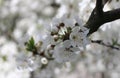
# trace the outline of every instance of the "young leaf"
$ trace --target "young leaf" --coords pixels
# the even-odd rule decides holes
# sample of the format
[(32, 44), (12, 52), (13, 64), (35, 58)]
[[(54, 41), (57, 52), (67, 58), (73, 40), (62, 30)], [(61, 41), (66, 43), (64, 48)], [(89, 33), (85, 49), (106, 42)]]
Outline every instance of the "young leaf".
[(30, 39), (26, 44), (26, 50), (31, 51), (32, 51), (32, 52), (36, 50), (34, 38), (32, 36)]

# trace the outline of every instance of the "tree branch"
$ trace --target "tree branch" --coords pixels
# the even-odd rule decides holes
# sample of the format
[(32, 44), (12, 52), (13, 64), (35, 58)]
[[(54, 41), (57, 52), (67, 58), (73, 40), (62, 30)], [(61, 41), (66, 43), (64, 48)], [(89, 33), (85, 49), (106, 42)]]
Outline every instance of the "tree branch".
[(110, 48), (113, 49), (120, 50), (120, 48), (114, 46), (109, 44), (105, 44), (103, 41), (99, 40), (91, 40), (92, 43), (96, 43)]
[(97, 0), (96, 3), (96, 8), (95, 6), (96, 11), (96, 15), (97, 13), (99, 17), (100, 16), (103, 14), (103, 7), (102, 0)]
[[(105, 12), (103, 12), (103, 8), (105, 4), (104, 5), (102, 4), (102, 0), (96, 0), (96, 6), (93, 10), (88, 20), (84, 26), (90, 29), (89, 34), (88, 32), (88, 36), (93, 33), (97, 31), (98, 30), (100, 26), (108, 22), (111, 22), (115, 20), (120, 19), (120, 8), (113, 10)], [(105, 0), (107, 1), (105, 3), (108, 1), (110, 0)]]
[(104, 6), (108, 1), (110, 3), (112, 0), (102, 0), (103, 8)]
[(110, 11), (104, 12), (104, 17), (103, 20), (104, 18), (104, 23), (113, 21), (119, 19), (120, 19), (120, 8)]

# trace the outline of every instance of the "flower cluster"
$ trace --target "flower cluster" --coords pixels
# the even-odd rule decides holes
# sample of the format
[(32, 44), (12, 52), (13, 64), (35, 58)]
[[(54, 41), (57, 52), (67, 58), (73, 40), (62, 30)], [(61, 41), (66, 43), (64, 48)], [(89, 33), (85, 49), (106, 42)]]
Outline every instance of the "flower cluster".
[[(49, 65), (50, 61), (53, 60), (59, 63), (72, 62), (77, 60), (80, 56), (81, 52), (82, 52), (86, 49), (86, 45), (89, 43), (89, 39), (88, 39), (87, 35), (89, 31), (89, 29), (85, 28), (82, 24), (82, 20), (77, 16), (68, 16), (66, 15), (60, 18), (56, 18), (52, 20), (51, 24), (46, 25), (46, 24), (43, 26), (40, 32), (44, 33), (41, 35), (41, 33), (37, 35), (41, 36), (39, 37), (40, 38), (36, 40), (37, 37), (34, 36), (30, 38), (27, 42), (25, 42), (26, 49), (28, 52), (27, 57), (26, 54), (22, 54), (22, 56), (19, 55), (17, 59), (18, 63), (19, 69), (27, 69), (31, 70), (31, 71), (36, 69), (37, 68), (44, 68)], [(30, 55), (29, 57), (29, 52), (31, 52)], [(32, 56), (31, 54), (32, 52)]]
[[(3, 71), (0, 71), (0, 77), (3, 78), (16, 77), (23, 78), (29, 78), (31, 73), (31, 77), (37, 78), (41, 77), (42, 78), (56, 78), (61, 77), (58, 75), (62, 75), (61, 78), (72, 78), (76, 77), (79, 74), (78, 78), (84, 78), (90, 77), (93, 76), (94, 78), (98, 78), (98, 76), (105, 75), (105, 77), (115, 78), (119, 78), (120, 74), (119, 73), (119, 69), (120, 51), (118, 50), (120, 46), (120, 35), (118, 29), (120, 29), (120, 24), (119, 20), (106, 24), (99, 29), (103, 31), (100, 31), (95, 33), (90, 36), (92, 40), (91, 40), (93, 44), (90, 44), (86, 49), (86, 45), (89, 43), (89, 39), (87, 37), (89, 30), (83, 26), (81, 19), (80, 20), (78, 16), (75, 15), (79, 15), (85, 23), (87, 21), (95, 5), (94, 5), (96, 0), (0, 0), (0, 41), (0, 65), (1, 63), (0, 69)], [(120, 5), (120, 0), (111, 0), (110, 3), (107, 3), (104, 8), (104, 11), (107, 11), (111, 9), (117, 9)], [(26, 70), (27, 68), (27, 71), (19, 73), (16, 70), (16, 65), (18, 66), (18, 69)], [(65, 70), (60, 67), (60, 69), (56, 67), (62, 66), (60, 65), (65, 65)], [(68, 77), (62, 76), (66, 74)], [(64, 72), (71, 72), (72, 73), (68, 73), (68, 74)], [(73, 75), (72, 72), (76, 75), (76, 76)], [(54, 76), (56, 73), (58, 76)], [(51, 24), (46, 25), (49, 23), (51, 22)], [(25, 52), (23, 49), (26, 48)], [(86, 75), (83, 77), (82, 74)], [(101, 45), (94, 44), (97, 43)], [(53, 19), (52, 22), (50, 19)], [(14, 58), (15, 60), (16, 58), (16, 63), (15, 62)], [(24, 47), (24, 43), (25, 41), (25, 45)], [(30, 39), (28, 38), (31, 37)], [(99, 46), (102, 45), (104, 46)]]
[[(32, 51), (34, 55), (37, 54), (43, 57), (46, 57), (48, 59), (52, 59), (56, 60), (56, 61), (61, 63), (63, 62), (72, 61), (76, 59), (77, 57), (78, 55), (79, 57), (80, 52), (84, 50), (86, 46), (89, 42), (89, 40), (87, 36), (87, 35), (89, 31), (87, 28), (83, 27), (82, 22), (79, 18), (78, 16), (73, 16), (75, 17), (69, 16), (64, 16), (60, 18), (53, 19), (53, 22), (48, 27), (48, 25), (44, 27), (47, 27), (46, 30), (47, 31), (43, 38), (38, 42), (36, 44), (32, 44), (35, 46), (33, 50), (31, 49), (28, 51)], [(30, 44), (29, 46), (31, 46)], [(33, 39), (32, 40), (33, 42)]]

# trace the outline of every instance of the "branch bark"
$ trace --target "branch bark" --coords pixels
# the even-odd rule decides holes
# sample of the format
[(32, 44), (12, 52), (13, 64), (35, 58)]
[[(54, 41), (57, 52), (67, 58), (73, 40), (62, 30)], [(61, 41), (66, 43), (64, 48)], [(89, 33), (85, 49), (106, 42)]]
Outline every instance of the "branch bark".
[[(113, 10), (105, 12), (103, 12), (103, 8), (104, 8), (103, 0), (96, 0), (96, 6), (93, 10), (88, 20), (84, 26), (90, 29), (89, 34), (88, 32), (88, 36), (97, 31), (101, 25), (102, 25), (108, 22), (111, 22), (115, 20), (120, 19), (120, 8)], [(107, 1), (110, 1), (108, 0), (106, 0), (106, 2), (104, 3), (107, 3)]]
[(102, 0), (96, 0), (96, 5), (95, 10), (97, 15), (98, 13), (98, 16), (101, 16), (103, 13), (103, 7)]

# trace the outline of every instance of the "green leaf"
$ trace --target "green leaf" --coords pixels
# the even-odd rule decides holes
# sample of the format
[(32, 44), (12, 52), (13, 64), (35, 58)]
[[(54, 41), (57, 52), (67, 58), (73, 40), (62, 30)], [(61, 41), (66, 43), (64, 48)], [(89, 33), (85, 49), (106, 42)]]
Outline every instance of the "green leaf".
[(116, 39), (112, 39), (112, 44), (113, 46), (117, 44), (118, 42), (118, 40)]
[(33, 37), (31, 37), (31, 39), (29, 41), (30, 45), (33, 46), (34, 46), (35, 42)]
[(35, 44), (34, 38), (32, 36), (30, 39), (26, 44), (26, 50), (29, 51), (34, 51), (36, 49)]

